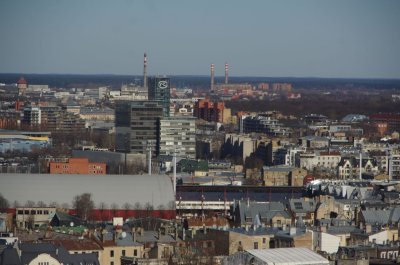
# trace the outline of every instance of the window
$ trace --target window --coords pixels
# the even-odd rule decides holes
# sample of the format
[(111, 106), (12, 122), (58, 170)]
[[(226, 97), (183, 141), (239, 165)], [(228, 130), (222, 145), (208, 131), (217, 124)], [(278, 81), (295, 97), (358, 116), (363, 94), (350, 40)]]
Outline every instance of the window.
[(254, 242), (254, 249), (258, 249), (258, 242)]
[(44, 210), (44, 214), (47, 215), (49, 214), (48, 210)]
[(125, 256), (125, 252), (126, 254), (125, 250), (122, 250), (122, 256)]
[(110, 250), (110, 257), (114, 257), (114, 251), (112, 250)]
[(23, 214), (23, 210), (18, 210), (17, 214), (18, 213), (19, 214)]
[(137, 249), (134, 249), (133, 255), (136, 257), (137, 255)]
[(114, 262), (112, 261), (111, 260), (110, 265), (114, 265)]
[(263, 244), (267, 243), (266, 242), (266, 238), (263, 238)]

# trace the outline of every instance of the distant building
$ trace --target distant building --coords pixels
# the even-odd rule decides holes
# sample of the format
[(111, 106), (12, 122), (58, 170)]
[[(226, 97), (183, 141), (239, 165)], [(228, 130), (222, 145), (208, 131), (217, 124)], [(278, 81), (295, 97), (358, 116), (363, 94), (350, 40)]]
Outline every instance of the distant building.
[(15, 219), (17, 227), (21, 228), (25, 228), (32, 229), (39, 227), (42, 225), (47, 225), (51, 219), (51, 216), (56, 212), (56, 208), (54, 207), (20, 207), (16, 208), (16, 219)]
[(173, 155), (175, 152), (178, 157), (183, 157), (192, 159), (196, 159), (196, 134), (195, 117), (178, 117), (172, 117), (164, 118), (160, 119), (160, 155)]
[(164, 108), (161, 101), (117, 101), (115, 112), (116, 142), (115, 140), (116, 147), (116, 151), (120, 152), (137, 153), (146, 153), (146, 144), (150, 141), (152, 142), (151, 146), (154, 155), (158, 155), (159, 147), (159, 119), (163, 117)]
[(22, 123), (23, 124), (30, 126), (37, 126), (41, 124), (41, 111), (39, 107), (36, 107), (31, 106), (24, 108)]
[(27, 88), (27, 81), (23, 78), (25, 77), (21, 77), (18, 81), (17, 83), (18, 93), (19, 96), (24, 96)]
[(213, 102), (207, 99), (201, 99), (196, 102), (194, 112), (194, 116), (200, 119), (211, 122), (218, 122), (225, 123), (229, 121), (231, 117), (231, 110), (227, 108), (225, 108), (225, 106), (224, 102)]
[(273, 118), (271, 114), (258, 114), (254, 116), (242, 116), (240, 124), (240, 131), (244, 133), (262, 133), (273, 136), (285, 135), (289, 132), (279, 123), (277, 119)]
[(148, 88), (148, 99), (151, 100), (161, 101), (163, 106), (163, 115), (164, 117), (168, 117), (170, 113), (170, 79), (165, 77), (149, 77), (147, 82)]
[(104, 163), (90, 163), (87, 158), (71, 158), (66, 162), (50, 162), (49, 165), (49, 173), (52, 174), (96, 174), (94, 175), (102, 174), (106, 174), (106, 164)]
[(303, 186), (303, 182), (304, 178), (307, 174), (307, 171), (303, 169), (287, 166), (282, 165), (282, 166), (263, 167), (263, 181), (265, 186)]
[(400, 113), (377, 113), (370, 116), (370, 119), (372, 123), (377, 125), (382, 124), (387, 124), (387, 129), (389, 133), (391, 133), (395, 131), (400, 132)]

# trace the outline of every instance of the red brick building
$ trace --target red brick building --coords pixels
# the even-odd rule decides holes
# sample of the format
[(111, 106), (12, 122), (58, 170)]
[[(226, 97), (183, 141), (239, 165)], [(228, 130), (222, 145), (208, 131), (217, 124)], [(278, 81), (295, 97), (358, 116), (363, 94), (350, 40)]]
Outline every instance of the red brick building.
[(106, 174), (106, 163), (90, 163), (87, 158), (71, 158), (66, 162), (50, 162), (49, 165), (49, 173), (52, 174)]
[(194, 112), (194, 116), (200, 119), (202, 119), (211, 122), (223, 122), (224, 120), (224, 114), (225, 106), (223, 102), (215, 102), (215, 103), (207, 99), (201, 99), (196, 102)]

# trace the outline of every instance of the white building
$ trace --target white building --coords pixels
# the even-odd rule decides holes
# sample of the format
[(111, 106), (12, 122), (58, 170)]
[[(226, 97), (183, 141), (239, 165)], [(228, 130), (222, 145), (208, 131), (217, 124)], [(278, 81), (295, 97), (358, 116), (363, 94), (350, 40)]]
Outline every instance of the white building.
[(182, 157), (194, 159), (196, 158), (196, 139), (195, 134), (196, 130), (195, 121), (196, 119), (193, 117), (182, 117), (176, 116), (174, 117), (168, 117), (160, 119), (160, 155), (173, 155), (175, 152), (177, 156)]

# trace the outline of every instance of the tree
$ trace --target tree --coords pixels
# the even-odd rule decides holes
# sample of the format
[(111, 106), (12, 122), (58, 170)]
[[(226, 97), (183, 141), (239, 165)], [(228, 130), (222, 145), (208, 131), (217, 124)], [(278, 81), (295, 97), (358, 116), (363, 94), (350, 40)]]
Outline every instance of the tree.
[(83, 193), (83, 194), (75, 196), (72, 202), (73, 207), (76, 211), (77, 216), (78, 216), (83, 219), (83, 220), (88, 221), (91, 216), (92, 211), (94, 208), (94, 203), (92, 199), (92, 195), (89, 193)]
[(2, 194), (0, 194), (0, 212), (5, 211), (9, 208), (9, 203), (7, 199), (2, 196)]
[(27, 202), (26, 200), (25, 207), (32, 208), (30, 207), (35, 207), (35, 202), (31, 200), (28, 200)]
[(124, 202), (123, 208), (125, 211), (125, 218), (128, 218), (129, 209), (130, 210), (132, 209), (132, 205), (130, 203), (126, 202), (125, 204)]
[(47, 207), (46, 203), (42, 202), (44, 201), (41, 201), (37, 202), (37, 207), (42, 207), (40, 208)]

